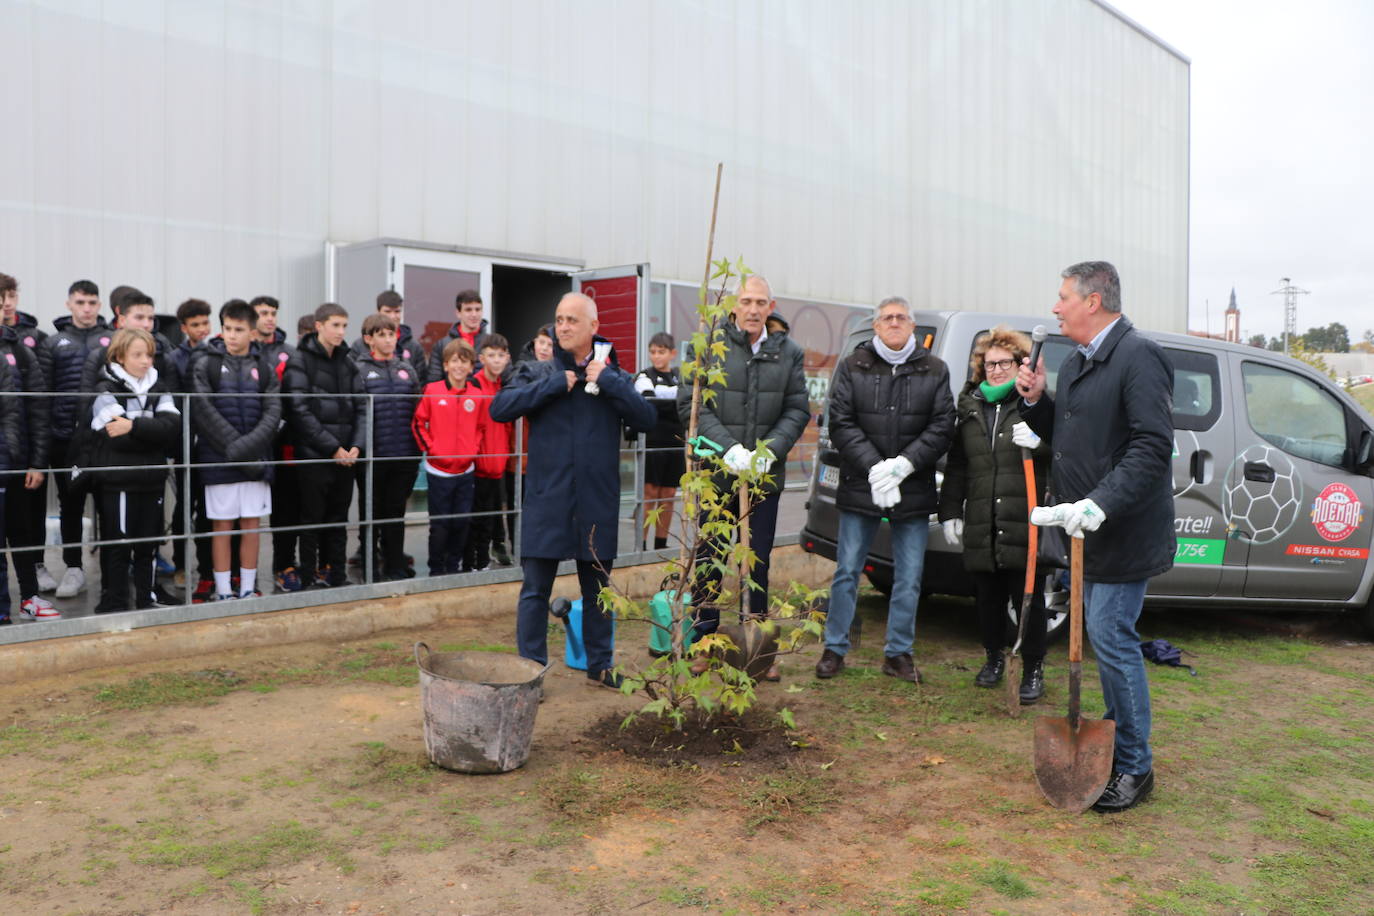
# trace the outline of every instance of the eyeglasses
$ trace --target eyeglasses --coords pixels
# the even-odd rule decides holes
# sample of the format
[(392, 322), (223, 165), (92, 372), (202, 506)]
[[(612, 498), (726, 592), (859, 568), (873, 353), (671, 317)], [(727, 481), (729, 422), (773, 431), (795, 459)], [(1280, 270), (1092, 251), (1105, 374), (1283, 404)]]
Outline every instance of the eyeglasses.
[(1008, 371), (1017, 365), (1017, 361), (1013, 359), (1005, 359), (1001, 360), (985, 361), (983, 365), (986, 371), (999, 370)]
[(911, 317), (904, 313), (891, 313), (875, 319), (875, 323), (905, 324), (914, 321)]

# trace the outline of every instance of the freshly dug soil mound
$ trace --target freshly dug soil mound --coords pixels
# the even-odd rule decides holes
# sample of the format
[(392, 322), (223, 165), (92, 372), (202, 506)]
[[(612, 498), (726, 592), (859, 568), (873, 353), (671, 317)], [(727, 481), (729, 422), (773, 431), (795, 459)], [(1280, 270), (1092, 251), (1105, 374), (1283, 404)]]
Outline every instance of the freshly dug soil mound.
[(624, 728), (622, 714), (612, 714), (596, 720), (588, 729), (588, 737), (604, 747), (647, 762), (668, 766), (691, 764), (707, 768), (730, 766), (781, 765), (811, 745), (810, 739), (789, 730), (780, 722), (777, 708), (757, 706), (738, 716), (719, 711), (708, 716), (689, 715), (683, 730), (676, 730), (669, 719), (642, 715)]

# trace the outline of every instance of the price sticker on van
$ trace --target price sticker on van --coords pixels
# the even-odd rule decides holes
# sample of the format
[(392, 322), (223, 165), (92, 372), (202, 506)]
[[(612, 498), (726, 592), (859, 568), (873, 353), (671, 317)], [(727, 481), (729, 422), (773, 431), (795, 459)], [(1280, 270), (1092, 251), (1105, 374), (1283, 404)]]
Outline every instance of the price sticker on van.
[(1178, 538), (1175, 559), (1175, 564), (1186, 565), (1223, 565), (1226, 539), (1204, 539)]

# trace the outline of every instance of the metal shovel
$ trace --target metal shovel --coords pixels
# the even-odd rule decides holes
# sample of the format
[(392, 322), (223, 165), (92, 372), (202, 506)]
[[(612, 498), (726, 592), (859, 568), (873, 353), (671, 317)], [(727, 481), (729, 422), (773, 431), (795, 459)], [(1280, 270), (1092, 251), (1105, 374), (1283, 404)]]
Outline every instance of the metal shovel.
[(1083, 539), (1074, 536), (1071, 540), (1071, 586), (1069, 646), (1069, 703), (1067, 716), (1062, 718), (1043, 716), (1036, 719), (1034, 735), (1034, 767), (1037, 783), (1048, 801), (1056, 807), (1076, 813), (1086, 811), (1101, 795), (1111, 776), (1113, 758), (1115, 723), (1109, 720), (1084, 720), (1080, 714), (1083, 608)]

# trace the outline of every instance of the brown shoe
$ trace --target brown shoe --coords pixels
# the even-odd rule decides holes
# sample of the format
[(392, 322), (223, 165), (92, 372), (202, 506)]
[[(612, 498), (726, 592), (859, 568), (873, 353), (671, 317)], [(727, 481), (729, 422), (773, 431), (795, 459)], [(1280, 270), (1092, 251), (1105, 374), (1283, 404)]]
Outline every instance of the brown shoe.
[(763, 676), (763, 680), (769, 682), (779, 682), (781, 678), (780, 667), (779, 663), (774, 662)]
[(919, 671), (914, 664), (911, 653), (904, 653), (896, 656), (886, 656), (882, 668), (882, 673), (888, 676), (918, 684), (923, 682)]
[(823, 653), (815, 668), (815, 677), (822, 679), (827, 679), (836, 676), (844, 667), (844, 656), (826, 648)]

